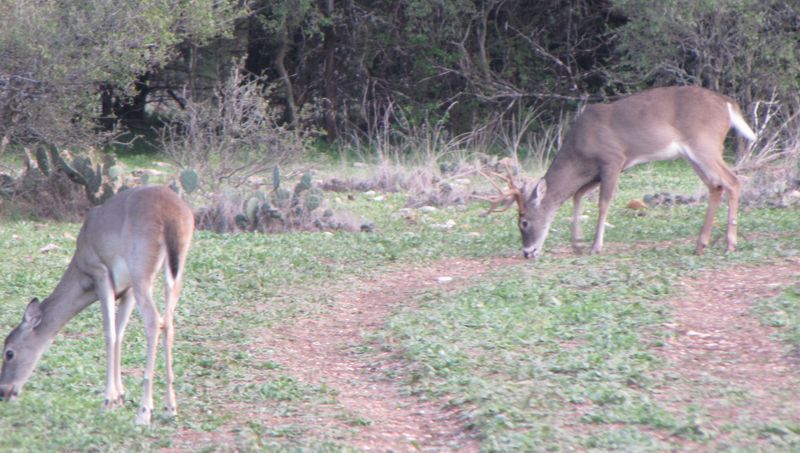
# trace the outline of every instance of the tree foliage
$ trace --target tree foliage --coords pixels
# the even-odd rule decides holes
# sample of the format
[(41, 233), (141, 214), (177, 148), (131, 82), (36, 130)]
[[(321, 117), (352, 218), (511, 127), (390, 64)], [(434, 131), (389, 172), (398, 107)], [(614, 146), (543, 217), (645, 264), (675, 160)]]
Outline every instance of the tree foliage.
[(115, 97), (135, 96), (137, 79), (151, 71), (157, 70), (176, 57), (178, 45), (187, 40), (201, 45), (231, 29), (237, 9), (233, 3), (215, 0), (146, 0), (134, 2), (115, 0), (90, 0), (77, 2), (61, 0), (1, 0), (0, 22), (0, 135), (8, 135), (22, 141), (36, 140), (57, 143), (74, 143), (83, 141), (98, 119), (109, 112), (103, 110), (102, 96), (105, 88), (113, 87)]
[(543, 121), (557, 118), (563, 108), (574, 110), (579, 102), (609, 98), (657, 85), (699, 84), (733, 96), (752, 114), (767, 104), (770, 117), (787, 121), (800, 109), (800, 52), (797, 37), (800, 30), (800, 5), (778, 0), (411, 0), (252, 0), (243, 6), (232, 0), (146, 0), (139, 2), (88, 0), (84, 2), (0, 0), (5, 14), (0, 15), (0, 134), (19, 140), (71, 141), (85, 136), (89, 127), (117, 125), (132, 110), (174, 118), (191, 103), (214, 99), (216, 89), (242, 59), (253, 80), (270, 88), (264, 91), (282, 123), (293, 130), (322, 129), (330, 141), (374, 135), (386, 124), (404, 133), (421, 124), (443, 125), (453, 135), (482, 128), (487, 122), (514, 119), (528, 128), (532, 111), (544, 112)]
[(733, 93), (747, 106), (760, 99), (769, 99), (773, 93), (786, 102), (786, 109), (797, 111), (799, 98), (797, 93), (800, 70), (800, 50), (798, 46), (798, 33), (800, 29), (800, 4), (775, 0), (700, 1), (672, 0), (653, 2), (646, 0), (616, 0), (615, 7), (630, 20), (616, 32), (620, 39), (617, 49), (620, 55), (619, 73), (641, 85), (688, 84), (700, 85), (719, 91)]

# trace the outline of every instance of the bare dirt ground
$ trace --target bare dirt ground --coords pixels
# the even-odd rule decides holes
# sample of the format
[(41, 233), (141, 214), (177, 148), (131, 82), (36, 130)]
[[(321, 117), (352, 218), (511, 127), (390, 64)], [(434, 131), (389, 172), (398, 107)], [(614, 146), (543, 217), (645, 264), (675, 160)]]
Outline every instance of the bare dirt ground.
[(671, 385), (658, 397), (672, 407), (694, 405), (702, 409), (712, 430), (714, 441), (702, 447), (709, 450), (724, 446), (727, 440), (725, 426), (731, 424), (768, 423), (771, 419), (800, 423), (800, 359), (774, 338), (776, 331), (760, 323), (752, 314), (753, 304), (761, 299), (775, 296), (785, 287), (800, 281), (800, 259), (795, 258), (780, 263), (756, 267), (739, 267), (717, 271), (708, 271), (681, 283), (683, 294), (669, 301), (674, 308), (674, 323), (668, 326), (677, 333), (663, 349), (663, 355), (671, 365), (675, 385)]
[(497, 258), (485, 260), (446, 259), (420, 266), (398, 268), (369, 279), (354, 278), (348, 289), (332, 296), (333, 302), (325, 316), (301, 319), (291, 327), (270, 332), (262, 341), (273, 353), (270, 358), (304, 381), (328, 386), (337, 390), (337, 402), (355, 416), (369, 421), (344, 442), (365, 451), (477, 451), (478, 444), (463, 427), (456, 412), (444, 409), (441, 401), (423, 402), (417, 397), (404, 394), (401, 378), (390, 379), (392, 360), (366, 363), (364, 359), (353, 351), (353, 347), (364, 342), (364, 336), (382, 329), (388, 317), (394, 310), (410, 304), (414, 296), (423, 291), (438, 288), (447, 291), (468, 284), (472, 278), (502, 266), (521, 263), (520, 259)]
[[(402, 377), (392, 377), (393, 358), (367, 358), (355, 350), (372, 333), (381, 330), (389, 316), (398, 308), (412, 304), (414, 296), (431, 289), (452, 290), (469, 285), (473, 278), (503, 267), (526, 264), (519, 258), (495, 258), (483, 260), (444, 259), (423, 265), (396, 267), (372, 277), (353, 276), (338, 293), (330, 294), (330, 305), (323, 315), (303, 318), (293, 325), (272, 329), (252, 345), (251, 352), (281, 365), (282, 369), (303, 382), (319, 385), (334, 390), (336, 402), (328, 409), (330, 417), (317, 417), (319, 432), (341, 432), (339, 442), (366, 451), (479, 451), (478, 442), (464, 427), (457, 412), (445, 409), (446, 401), (422, 401), (419, 397), (404, 393)], [(800, 280), (800, 259), (762, 267), (740, 267), (719, 271), (709, 271), (682, 282), (682, 295), (669, 301), (674, 306), (674, 322), (667, 327), (677, 333), (662, 350), (677, 385), (664, 389), (657, 397), (670, 407), (680, 410), (691, 404), (702, 407), (713, 421), (713, 426), (722, 432), (725, 424), (748, 419), (766, 420), (773, 417), (800, 422), (799, 361), (791, 357), (772, 336), (773, 332), (754, 319), (750, 310), (754, 301), (774, 295), (782, 288)], [(758, 403), (742, 405), (741, 400), (720, 397), (720, 384), (752, 397), (746, 401)], [(193, 439), (201, 443), (210, 441), (230, 445), (232, 433), (219, 433), (211, 438)], [(710, 448), (708, 444), (696, 444), (664, 433), (664, 440), (682, 443), (689, 449)], [(355, 419), (365, 421), (355, 425), (335, 415), (343, 409)], [(714, 445), (724, 444), (726, 435), (717, 433)], [(286, 423), (286, 416), (275, 416), (275, 424)], [(263, 422), (269, 414), (251, 413)], [(254, 409), (243, 406), (237, 409), (245, 413)]]

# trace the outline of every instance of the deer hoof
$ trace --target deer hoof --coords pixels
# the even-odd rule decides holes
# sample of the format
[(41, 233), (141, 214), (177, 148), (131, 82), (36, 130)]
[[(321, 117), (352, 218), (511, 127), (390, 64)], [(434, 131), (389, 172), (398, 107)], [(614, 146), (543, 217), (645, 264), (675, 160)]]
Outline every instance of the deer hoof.
[(102, 408), (103, 411), (109, 411), (114, 410), (117, 406), (121, 405), (122, 401), (120, 398), (113, 398), (109, 399), (105, 399)]
[(151, 412), (148, 408), (142, 407), (139, 412), (136, 419), (136, 424), (140, 426), (146, 426), (150, 425), (151, 421)]

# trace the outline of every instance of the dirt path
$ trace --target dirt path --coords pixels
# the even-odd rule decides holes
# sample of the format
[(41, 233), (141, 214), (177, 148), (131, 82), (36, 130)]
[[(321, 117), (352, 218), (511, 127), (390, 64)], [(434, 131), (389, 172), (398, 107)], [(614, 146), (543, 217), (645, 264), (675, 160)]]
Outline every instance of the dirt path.
[(368, 451), (478, 451), (478, 444), (464, 429), (457, 413), (444, 411), (442, 401), (422, 402), (417, 397), (404, 394), (401, 378), (391, 379), (386, 377), (391, 360), (367, 363), (364, 358), (353, 351), (353, 347), (363, 343), (364, 336), (382, 329), (391, 313), (401, 307), (410, 305), (413, 297), (423, 291), (434, 288), (451, 290), (470, 283), (472, 278), (504, 266), (524, 263), (519, 258), (496, 258), (482, 261), (453, 259), (442, 260), (416, 267), (410, 266), (383, 272), (371, 279), (353, 278), (348, 290), (334, 295), (329, 311), (323, 316), (304, 318), (288, 328), (274, 330), (263, 338), (259, 347), (273, 351), (269, 359), (280, 364), (305, 383), (322, 384), (337, 391), (337, 402), (355, 416), (368, 421), (358, 429), (352, 438), (345, 439), (343, 443)]
[(797, 357), (792, 357), (774, 337), (775, 331), (763, 325), (753, 316), (752, 309), (755, 301), (777, 295), (786, 286), (800, 281), (800, 260), (794, 259), (782, 263), (757, 267), (739, 267), (717, 271), (707, 271), (694, 278), (681, 283), (685, 293), (671, 301), (674, 311), (674, 324), (668, 325), (677, 333), (664, 349), (663, 356), (673, 365), (674, 381), (658, 398), (670, 406), (684, 408), (691, 404), (700, 407), (713, 430), (714, 442), (702, 446), (710, 450), (726, 442), (725, 425), (733, 424), (767, 423), (778, 420), (800, 423), (800, 368)]
[[(316, 418), (309, 429), (318, 433), (339, 433), (336, 441), (365, 451), (479, 451), (478, 442), (466, 431), (458, 413), (444, 409), (444, 401), (424, 401), (404, 393), (403, 373), (391, 373), (398, 362), (393, 358), (359, 354), (356, 348), (364, 344), (369, 335), (384, 329), (386, 320), (399, 308), (412, 306), (414, 297), (427, 290), (436, 289), (451, 291), (472, 284), (475, 278), (498, 269), (526, 265), (521, 258), (494, 258), (482, 260), (446, 259), (420, 265), (405, 265), (386, 269), (372, 277), (354, 276), (328, 294), (330, 301), (323, 315), (303, 317), (289, 326), (272, 328), (249, 346), (249, 352), (264, 360), (279, 364), (286, 373), (302, 382), (332, 388), (336, 402), (327, 407), (315, 407)], [(731, 423), (777, 419), (800, 422), (800, 395), (795, 391), (800, 383), (800, 365), (788, 357), (781, 345), (770, 336), (774, 333), (753, 318), (751, 311), (753, 301), (774, 295), (784, 287), (800, 280), (800, 260), (788, 260), (780, 264), (757, 267), (740, 267), (718, 271), (708, 271), (681, 283), (685, 292), (673, 300), (674, 320), (670, 327), (676, 334), (663, 349), (663, 355), (675, 377), (656, 397), (679, 413), (691, 405), (699, 406), (715, 430), (713, 444), (697, 444), (668, 433), (659, 434), (665, 441), (685, 443), (688, 449), (712, 448), (725, 443), (724, 425)], [(254, 412), (251, 406), (243, 405), (233, 410), (258, 419), (267, 426), (287, 424), (287, 417)], [(200, 443), (232, 444), (234, 435), (228, 431), (193, 438)], [(340, 418), (343, 410), (360, 422), (354, 425)], [(733, 399), (721, 393), (726, 391), (747, 396)], [(315, 288), (324, 293), (335, 289)], [(298, 424), (308, 425), (296, 415)]]

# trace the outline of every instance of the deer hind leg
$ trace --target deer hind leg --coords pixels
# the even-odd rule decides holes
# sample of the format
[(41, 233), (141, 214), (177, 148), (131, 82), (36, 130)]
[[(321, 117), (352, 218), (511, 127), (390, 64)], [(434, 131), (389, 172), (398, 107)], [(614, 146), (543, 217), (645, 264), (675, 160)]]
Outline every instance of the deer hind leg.
[(579, 189), (573, 196), (573, 208), (571, 228), (571, 242), (574, 251), (581, 251), (580, 242), (582, 241), (582, 237), (580, 224), (581, 206), (581, 202), (584, 195), (588, 193), (599, 185), (599, 181), (592, 181)]
[(614, 166), (611, 165), (603, 167), (601, 171), (601, 179), (599, 183), (600, 187), (598, 217), (595, 238), (591, 251), (594, 254), (599, 253), (602, 249), (604, 241), (604, 233), (607, 215), (610, 204), (613, 197), (619, 175), (621, 171), (621, 166)]
[(737, 235), (737, 220), (740, 185), (738, 179), (725, 163), (722, 158), (722, 144), (720, 144), (717, 151), (707, 157), (702, 158), (703, 154), (689, 154), (689, 161), (698, 175), (708, 188), (709, 192), (709, 198), (707, 211), (704, 222), (699, 235), (696, 247), (696, 254), (702, 255), (709, 244), (716, 212), (720, 204), (723, 193), (728, 192), (728, 215), (726, 237), (727, 243), (726, 252), (730, 253), (735, 250)]
[(129, 289), (122, 294), (120, 304), (117, 310), (116, 323), (116, 335), (114, 373), (114, 377), (118, 394), (117, 401), (120, 404), (124, 404), (124, 395), (125, 391), (122, 379), (121, 366), (122, 345), (125, 331), (132, 310), (135, 304), (135, 299), (133, 291)]
[(719, 165), (720, 169), (726, 180), (728, 196), (728, 211), (726, 237), (726, 253), (731, 253), (735, 250), (737, 241), (738, 227), (737, 223), (739, 199), (741, 187), (739, 180), (726, 164), (720, 159)]
[(150, 425), (153, 408), (153, 380), (155, 368), (157, 347), (162, 323), (161, 319), (152, 297), (152, 278), (134, 286), (134, 291), (137, 304), (142, 317), (147, 341), (146, 352), (146, 361), (143, 379), (143, 389), (141, 402), (139, 411), (135, 422), (140, 425)]
[(166, 305), (165, 306), (163, 323), (162, 327), (164, 332), (163, 343), (165, 355), (166, 390), (164, 410), (167, 416), (174, 417), (177, 415), (177, 405), (174, 387), (174, 382), (173, 359), (172, 350), (174, 342), (174, 312), (182, 287), (182, 276), (179, 274), (176, 279), (172, 277), (169, 264), (164, 267), (164, 285)]

